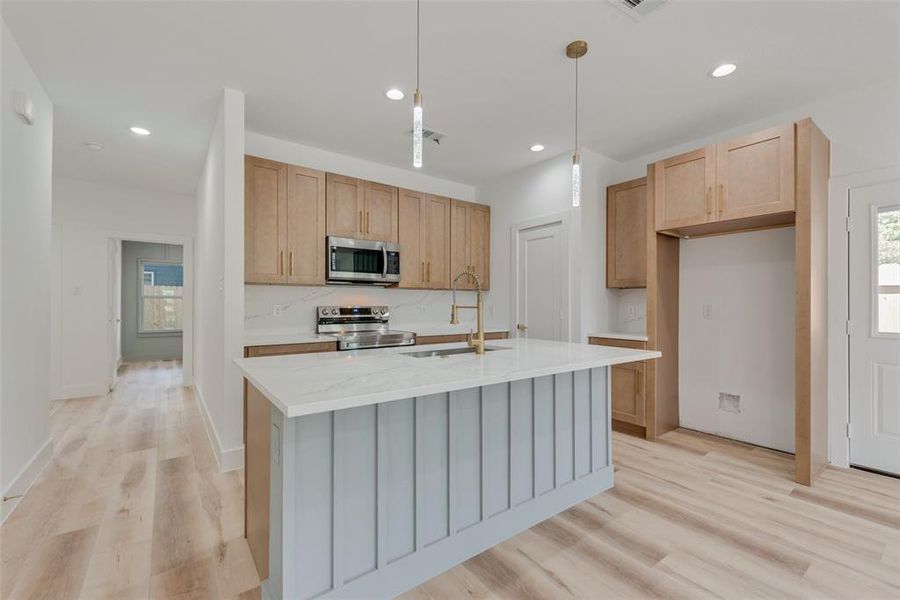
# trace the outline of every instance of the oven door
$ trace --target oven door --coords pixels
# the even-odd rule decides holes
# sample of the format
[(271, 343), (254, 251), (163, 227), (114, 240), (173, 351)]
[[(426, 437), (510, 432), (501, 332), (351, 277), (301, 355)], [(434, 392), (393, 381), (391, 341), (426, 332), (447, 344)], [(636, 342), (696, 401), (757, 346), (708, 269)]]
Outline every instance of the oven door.
[(394, 261), (386, 246), (390, 246), (399, 258), (399, 245), (377, 241), (361, 240), (348, 238), (328, 237), (328, 251), (327, 282), (332, 283), (364, 283), (380, 285), (388, 285), (399, 281), (399, 268), (396, 274), (388, 272), (394, 270), (391, 265)]

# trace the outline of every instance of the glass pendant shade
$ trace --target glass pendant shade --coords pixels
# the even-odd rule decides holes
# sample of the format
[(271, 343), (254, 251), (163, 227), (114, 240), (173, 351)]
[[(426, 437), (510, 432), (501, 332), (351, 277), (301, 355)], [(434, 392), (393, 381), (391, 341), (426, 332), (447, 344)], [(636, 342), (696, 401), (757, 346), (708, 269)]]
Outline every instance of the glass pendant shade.
[(572, 204), (574, 208), (580, 206), (581, 190), (580, 158), (577, 152), (573, 155), (572, 178)]
[(418, 90), (415, 92), (413, 114), (413, 166), (416, 168), (422, 168), (423, 129), (423, 110), (421, 104), (421, 96)]

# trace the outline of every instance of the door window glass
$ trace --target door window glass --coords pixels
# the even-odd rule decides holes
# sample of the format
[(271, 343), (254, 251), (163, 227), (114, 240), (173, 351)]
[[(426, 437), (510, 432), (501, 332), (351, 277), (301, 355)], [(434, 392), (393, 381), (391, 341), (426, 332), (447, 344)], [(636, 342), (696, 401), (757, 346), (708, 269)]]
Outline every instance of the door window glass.
[(900, 206), (884, 207), (878, 211), (876, 227), (877, 231), (877, 247), (876, 304), (877, 334), (900, 334)]

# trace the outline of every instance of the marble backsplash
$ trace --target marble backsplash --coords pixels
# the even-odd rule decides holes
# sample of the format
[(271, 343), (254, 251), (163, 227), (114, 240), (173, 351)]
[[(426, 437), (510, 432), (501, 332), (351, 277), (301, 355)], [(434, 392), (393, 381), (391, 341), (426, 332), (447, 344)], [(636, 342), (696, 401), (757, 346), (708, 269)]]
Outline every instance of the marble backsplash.
[[(386, 305), (391, 308), (391, 328), (413, 330), (444, 326), (449, 324), (451, 300), (451, 292), (434, 290), (414, 290), (359, 286), (291, 286), (245, 285), (245, 331), (280, 330), (287, 329), (303, 332), (314, 332), (316, 323), (316, 307), (320, 305)], [(485, 294), (485, 326), (491, 328), (506, 328), (506, 324), (497, 322), (493, 319), (494, 309), (490, 293)], [(475, 326), (475, 311), (460, 311), (460, 327)], [(467, 304), (475, 303), (469, 299), (473, 292), (459, 291), (460, 300)], [(281, 314), (274, 317), (276, 305), (280, 306)]]

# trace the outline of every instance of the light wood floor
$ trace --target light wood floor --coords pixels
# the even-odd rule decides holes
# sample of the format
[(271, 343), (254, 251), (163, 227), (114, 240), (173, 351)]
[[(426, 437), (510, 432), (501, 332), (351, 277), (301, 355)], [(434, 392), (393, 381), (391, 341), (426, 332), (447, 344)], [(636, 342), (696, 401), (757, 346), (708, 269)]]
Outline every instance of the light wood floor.
[[(616, 487), (477, 556), (406, 594), (405, 600), (466, 598), (793, 598), (900, 599), (900, 481), (862, 472), (828, 469), (812, 489), (791, 483), (792, 459), (782, 454), (682, 430), (667, 434), (656, 445), (615, 433)], [(241, 472), (219, 474), (192, 394), (180, 387), (180, 365), (170, 362), (137, 364), (125, 370), (114, 394), (55, 403), (51, 417), (56, 458), (0, 530), (0, 598), (259, 598), (259, 583), (242, 535), (243, 485)]]

